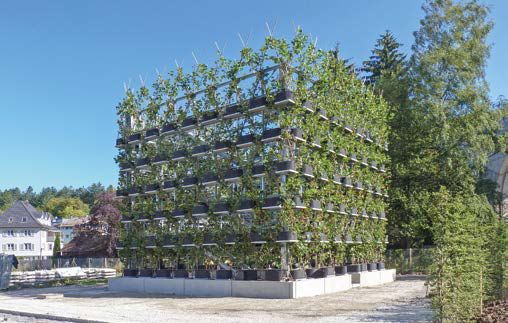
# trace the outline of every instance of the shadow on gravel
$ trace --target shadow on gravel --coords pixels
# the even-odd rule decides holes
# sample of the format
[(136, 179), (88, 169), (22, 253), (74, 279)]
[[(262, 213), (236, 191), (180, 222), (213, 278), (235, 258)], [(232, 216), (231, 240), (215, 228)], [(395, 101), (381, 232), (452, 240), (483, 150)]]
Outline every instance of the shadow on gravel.
[(402, 304), (383, 308), (379, 308), (373, 313), (361, 318), (362, 321), (383, 322), (432, 322), (432, 312), (430, 308), (430, 300), (426, 298), (416, 298), (406, 303), (400, 303)]

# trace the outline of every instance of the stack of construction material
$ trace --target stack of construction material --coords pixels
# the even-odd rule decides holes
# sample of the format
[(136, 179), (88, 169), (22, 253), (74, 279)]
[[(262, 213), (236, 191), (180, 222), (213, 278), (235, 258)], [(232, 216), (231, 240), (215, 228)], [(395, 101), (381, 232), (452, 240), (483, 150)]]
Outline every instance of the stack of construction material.
[(84, 271), (89, 279), (100, 279), (116, 277), (116, 271), (115, 269), (107, 268), (87, 268), (89, 269), (84, 269)]
[(116, 270), (109, 268), (89, 268), (83, 269), (79, 267), (73, 267), (71, 268), (60, 268), (53, 270), (24, 271), (17, 271), (11, 272), (9, 286), (20, 285), (32, 285), (38, 283), (43, 283), (68, 278), (81, 280), (82, 279), (100, 279), (116, 277)]

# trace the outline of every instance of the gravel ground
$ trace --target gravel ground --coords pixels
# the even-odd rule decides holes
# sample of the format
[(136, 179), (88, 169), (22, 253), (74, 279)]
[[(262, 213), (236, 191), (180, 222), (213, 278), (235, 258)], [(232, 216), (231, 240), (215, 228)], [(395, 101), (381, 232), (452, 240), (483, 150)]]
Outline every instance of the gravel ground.
[[(73, 319), (112, 322), (160, 322), (165, 321), (192, 322), (202, 321), (223, 322), (298, 322), (311, 320), (315, 322), (418, 322), (431, 321), (432, 315), (428, 301), (425, 297), (426, 291), (423, 278), (418, 276), (402, 276), (395, 282), (375, 287), (357, 288), (343, 292), (315, 297), (289, 300), (275, 300), (232, 298), (197, 298), (146, 296), (108, 292), (105, 286), (81, 287), (74, 286), (38, 289), (26, 289), (0, 293), (0, 311), (7, 310), (58, 316)], [(8, 322), (53, 322), (49, 319), (38, 321), (32, 318), (0, 314), (0, 320), (5, 316)]]

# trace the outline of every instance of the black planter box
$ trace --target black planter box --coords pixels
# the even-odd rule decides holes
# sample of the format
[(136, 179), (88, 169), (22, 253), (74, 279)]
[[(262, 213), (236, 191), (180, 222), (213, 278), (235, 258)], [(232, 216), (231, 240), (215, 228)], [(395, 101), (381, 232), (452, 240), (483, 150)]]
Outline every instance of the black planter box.
[(227, 151), (230, 147), (233, 144), (229, 141), (221, 141), (223, 142), (218, 142), (214, 144), (213, 150), (214, 152), (218, 152)]
[(123, 171), (130, 170), (132, 166), (131, 165), (129, 162), (120, 162), (119, 165), (121, 171)]
[(319, 148), (323, 147), (321, 145), (321, 139), (319, 138), (314, 138), (311, 143), (311, 146), (318, 148)]
[(368, 218), (369, 216), (367, 211), (364, 207), (364, 209), (362, 209), (361, 214), (362, 217)]
[(206, 145), (201, 145), (193, 148), (192, 152), (192, 156), (197, 157), (195, 156), (200, 156), (204, 155), (210, 150), (210, 146)]
[(367, 263), (363, 263), (359, 264), (361, 265), (361, 271), (367, 271), (368, 269)]
[(282, 207), (282, 199), (279, 197), (270, 197), (265, 199), (263, 204), (262, 209), (268, 210), (281, 209)]
[(383, 262), (379, 262), (375, 265), (377, 265), (377, 270), (381, 270), (385, 269), (385, 264)]
[(221, 279), (219, 280), (228, 279), (232, 279), (232, 270), (217, 270), (216, 273), (216, 279)]
[(323, 277), (331, 276), (335, 276), (336, 275), (334, 267), (323, 267), (319, 269), (322, 273)]
[(340, 156), (338, 157), (346, 158), (347, 156), (347, 151), (344, 149), (340, 149), (338, 155)]
[(254, 165), (252, 168), (252, 176), (255, 177), (259, 177), (264, 175), (265, 173), (265, 166), (263, 165)]
[(273, 128), (275, 129), (265, 130), (263, 133), (262, 140), (260, 141), (264, 142), (268, 142), (276, 140), (281, 138), (281, 135), (282, 133), (280, 128)]
[(142, 138), (141, 135), (141, 133), (137, 133), (130, 135), (128, 138), (128, 143), (132, 144), (135, 143), (140, 142)]
[(195, 244), (194, 239), (190, 236), (184, 236), (182, 240), (182, 246), (187, 247), (191, 247), (195, 246)]
[(116, 142), (115, 146), (117, 147), (120, 147), (126, 144), (125, 143), (125, 142), (123, 138), (118, 138), (117, 140), (116, 138)]
[(317, 112), (320, 119), (324, 120), (328, 120), (328, 116), (327, 118), (326, 111), (323, 109), (319, 109)]
[(235, 181), (239, 179), (243, 174), (243, 170), (241, 169), (230, 169), (225, 172), (224, 179), (227, 181)]
[(362, 182), (359, 181), (355, 183), (355, 189), (360, 191), (363, 190), (363, 186)]
[(139, 222), (148, 222), (149, 220), (147, 216), (145, 215), (142, 215), (138, 216), (138, 217), (136, 221)]
[(332, 180), (335, 184), (337, 184), (341, 185), (342, 183), (342, 178), (339, 174), (335, 174)]
[(123, 223), (131, 223), (132, 221), (132, 219), (131, 218), (124, 215), (122, 215), (120, 222)]
[(236, 146), (239, 147), (246, 147), (252, 145), (255, 139), (253, 134), (248, 134), (238, 137), (238, 138), (236, 142)]
[(337, 116), (332, 116), (331, 119), (332, 124), (336, 126), (339, 126), (341, 121), (341, 119)]
[(266, 106), (267, 102), (266, 97), (262, 96), (264, 97), (259, 97), (250, 99), (249, 102), (249, 112), (253, 113), (261, 110)]
[(379, 215), (379, 219), (386, 219), (386, 215), (384, 210), (382, 210)]
[(339, 213), (343, 215), (346, 215), (347, 213), (346, 209), (346, 205), (344, 204), (340, 204), (339, 207)]
[(224, 241), (226, 245), (231, 245), (236, 243), (237, 239), (237, 235), (235, 234), (229, 234), (225, 237)]
[(347, 266), (336, 266), (335, 269), (335, 274), (336, 276), (343, 275), (347, 274), (348, 270), (347, 272)]
[(313, 178), (314, 176), (313, 174), (313, 170), (312, 166), (308, 165), (304, 165), (303, 170), (303, 175), (307, 177)]
[(126, 277), (137, 277), (139, 272), (139, 270), (137, 269), (124, 269), (123, 272), (123, 276)]
[(352, 162), (358, 162), (358, 159), (356, 154), (351, 154), (350, 159)]
[(371, 133), (368, 131), (367, 130), (364, 134), (364, 138), (366, 142), (371, 143), (373, 142), (373, 140), (371, 136)]
[(265, 270), (264, 273), (265, 277), (264, 280), (269, 281), (280, 281), (284, 279), (287, 275), (286, 270), (276, 269), (272, 269), (270, 270)]
[(283, 232), (279, 232), (276, 239), (276, 242), (283, 243), (292, 242), (296, 242), (298, 241), (296, 232), (288, 231), (281, 231)]
[(185, 269), (176, 269), (175, 271), (174, 269), (173, 276), (175, 278), (188, 278), (189, 276), (189, 272)]
[(177, 130), (176, 124), (172, 123), (168, 123), (164, 125), (162, 129), (161, 134), (168, 134), (173, 132)]
[(211, 172), (204, 174), (201, 182), (202, 182), (203, 185), (207, 185), (214, 184), (218, 181), (218, 176), (214, 173)]
[(166, 155), (164, 154), (160, 154), (156, 156), (155, 156), (152, 162), (155, 166), (156, 165), (162, 164), (168, 162), (168, 159)]
[(329, 181), (329, 178), (326, 172), (324, 171), (320, 172), (320, 174), (319, 179), (323, 181)]
[(156, 248), (156, 237), (154, 236), (149, 236), (148, 235), (147, 240), (145, 243), (145, 248), (149, 249), (153, 249)]
[(249, 281), (253, 281), (258, 280), (258, 271), (256, 270), (243, 270), (243, 280)]
[(205, 204), (197, 204), (199, 205), (195, 205), (192, 209), (192, 215), (195, 216), (203, 216), (207, 215), (209, 207)]
[(198, 181), (199, 180), (195, 177), (187, 177), (182, 180), (182, 187), (191, 187), (197, 185)]
[(369, 166), (368, 158), (367, 157), (363, 157), (361, 163), (362, 166), (367, 167)]
[(172, 180), (168, 180), (170, 181), (165, 181), (163, 186), (163, 190), (167, 191), (172, 190), (174, 190), (176, 187), (176, 181)]
[(349, 264), (351, 265), (347, 265), (347, 272), (352, 273), (358, 273), (362, 271), (362, 267), (361, 264)]
[(168, 212), (166, 211), (156, 211), (153, 216), (153, 220), (162, 220), (167, 219)]
[(294, 95), (292, 91), (288, 90), (284, 90), (279, 92), (275, 95), (275, 100), (273, 101), (277, 104), (278, 103), (286, 102), (284, 101), (294, 102)]
[(351, 244), (353, 243), (352, 236), (349, 234), (348, 233), (345, 237), (345, 243), (347, 244)]
[(290, 271), (290, 273), (291, 277), (295, 280), (306, 279), (307, 277), (306, 271), (303, 269), (294, 269)]
[(150, 184), (146, 186), (145, 191), (146, 194), (152, 194), (157, 193), (160, 187), (160, 184), (156, 183), (157, 184)]
[(363, 129), (361, 128), (357, 128), (355, 132), (357, 133), (355, 133), (358, 138), (362, 138), (364, 137), (363, 133)]
[(379, 168), (379, 171), (383, 173), (385, 173), (386, 172), (385, 165), (382, 164)]
[(357, 236), (355, 240), (355, 243), (359, 244), (363, 243), (362, 238), (361, 236)]
[(126, 197), (128, 194), (128, 192), (124, 190), (117, 190), (116, 192), (116, 196), (119, 197)]
[(313, 113), (314, 111), (314, 106), (312, 102), (308, 101), (304, 102), (303, 106), (306, 111), (306, 112)]
[(185, 149), (181, 149), (174, 152), (171, 159), (175, 161), (185, 159), (187, 153)]
[(266, 241), (259, 233), (255, 232), (251, 232), (249, 236), (251, 241), (251, 243), (256, 244), (261, 244), (266, 243)]
[(211, 275), (210, 270), (202, 269), (197, 269), (195, 270), (194, 271), (194, 278), (197, 279), (210, 279), (211, 277)]
[(238, 212), (250, 212), (254, 210), (255, 204), (253, 200), (248, 199), (244, 199), (242, 200), (241, 200), (237, 209)]
[(325, 210), (327, 210), (325, 211), (329, 213), (333, 213), (335, 212), (333, 203), (327, 203), (326, 206)]
[(200, 122), (203, 125), (205, 125), (213, 123), (217, 120), (218, 116), (218, 113), (215, 111), (208, 111), (203, 114), (203, 115)]
[(349, 177), (344, 177), (343, 180), (343, 185), (346, 187), (352, 188), (353, 187), (351, 178)]
[(297, 173), (296, 169), (295, 162), (291, 160), (292, 161), (282, 161), (277, 163), (275, 167), (276, 173), (276, 174), (280, 174)]
[(229, 203), (227, 202), (219, 202), (215, 204), (213, 208), (213, 213), (216, 214), (225, 214), (229, 212)]
[(344, 130), (349, 133), (352, 133), (353, 131), (353, 129), (350, 124), (346, 123), (344, 125)]
[(291, 134), (294, 139), (298, 141), (304, 142), (305, 140), (303, 135), (303, 131), (301, 129), (297, 128), (293, 128), (292, 130), (291, 128)]
[(197, 125), (197, 121), (196, 117), (187, 117), (187, 118), (183, 120), (181, 126), (182, 130), (187, 130), (193, 128)]
[(155, 276), (158, 278), (172, 278), (172, 270), (170, 269), (159, 269), (155, 271)]
[(129, 188), (128, 191), (128, 195), (131, 196), (136, 196), (140, 195), (141, 191), (141, 189), (135, 187), (133, 188)]
[(177, 240), (175, 236), (166, 235), (165, 237), (164, 235), (163, 247), (168, 248), (172, 248), (176, 246)]
[(142, 158), (137, 161), (136, 166), (138, 168), (142, 168), (147, 167), (150, 161), (150, 159), (146, 157), (144, 158)]
[(230, 106), (226, 108), (224, 114), (224, 118), (232, 118), (236, 117), (240, 115), (239, 108), (240, 107), (236, 104), (231, 106)]
[(377, 163), (374, 159), (372, 162), (371, 160), (370, 166), (372, 169), (377, 170), (378, 170)]
[(368, 263), (367, 265), (367, 269), (368, 271), (372, 271), (377, 270), (377, 263)]
[(185, 211), (181, 209), (176, 209), (171, 212), (172, 217), (180, 218), (185, 216)]
[(159, 129), (157, 128), (153, 128), (148, 130), (147, 130), (145, 134), (145, 139), (148, 140), (153, 139), (159, 136)]
[(297, 196), (293, 198), (294, 208), (299, 209), (306, 209), (306, 207), (301, 198), (302, 197)]
[(322, 203), (318, 200), (312, 200), (311, 203), (311, 209), (315, 211), (322, 211), (321, 204)]
[(215, 240), (211, 234), (205, 234), (203, 241), (203, 246), (213, 246), (217, 245), (215, 241)]
[(151, 277), (149, 278), (153, 277), (154, 273), (154, 269), (140, 269), (139, 273), (139, 277)]
[(305, 270), (307, 278), (322, 278), (318, 276), (320, 276), (320, 272), (318, 268), (309, 268), (305, 269)]

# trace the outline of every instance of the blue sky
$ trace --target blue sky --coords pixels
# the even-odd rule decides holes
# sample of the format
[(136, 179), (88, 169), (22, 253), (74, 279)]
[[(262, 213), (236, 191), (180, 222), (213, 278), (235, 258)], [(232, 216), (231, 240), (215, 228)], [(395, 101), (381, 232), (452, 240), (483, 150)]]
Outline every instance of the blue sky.
[[(295, 25), (300, 25), (306, 32), (318, 37), (318, 46), (329, 49), (339, 42), (343, 57), (359, 63), (368, 57), (377, 37), (387, 29), (391, 29), (408, 52), (413, 41), (412, 32), (418, 28), (422, 1), (393, 0), (319, 1), (290, 0), (286, 1), (119, 1), (88, 0), (84, 1), (38, 1), (2, 0), (0, 4), (0, 118), (1, 122), (0, 189), (33, 186), (37, 191), (46, 186), (85, 186), (99, 181), (106, 185), (117, 183), (117, 168), (114, 162), (116, 131), (115, 107), (123, 95), (123, 83), (131, 81), (132, 88), (140, 86), (139, 75), (153, 81), (156, 68), (162, 72), (175, 68), (175, 60), (188, 69), (194, 64), (193, 51), (200, 62), (213, 62), (216, 41), (225, 48), (225, 55), (235, 57), (241, 46), (238, 33), (254, 47), (258, 46), (267, 34), (266, 22), (275, 27), (275, 36), (289, 37), (293, 34)], [(508, 52), (508, 3), (501, 0), (488, 0), (496, 26), (490, 38), (493, 47), (487, 75), (493, 98), (506, 93), (508, 88), (508, 64), (504, 54)]]

